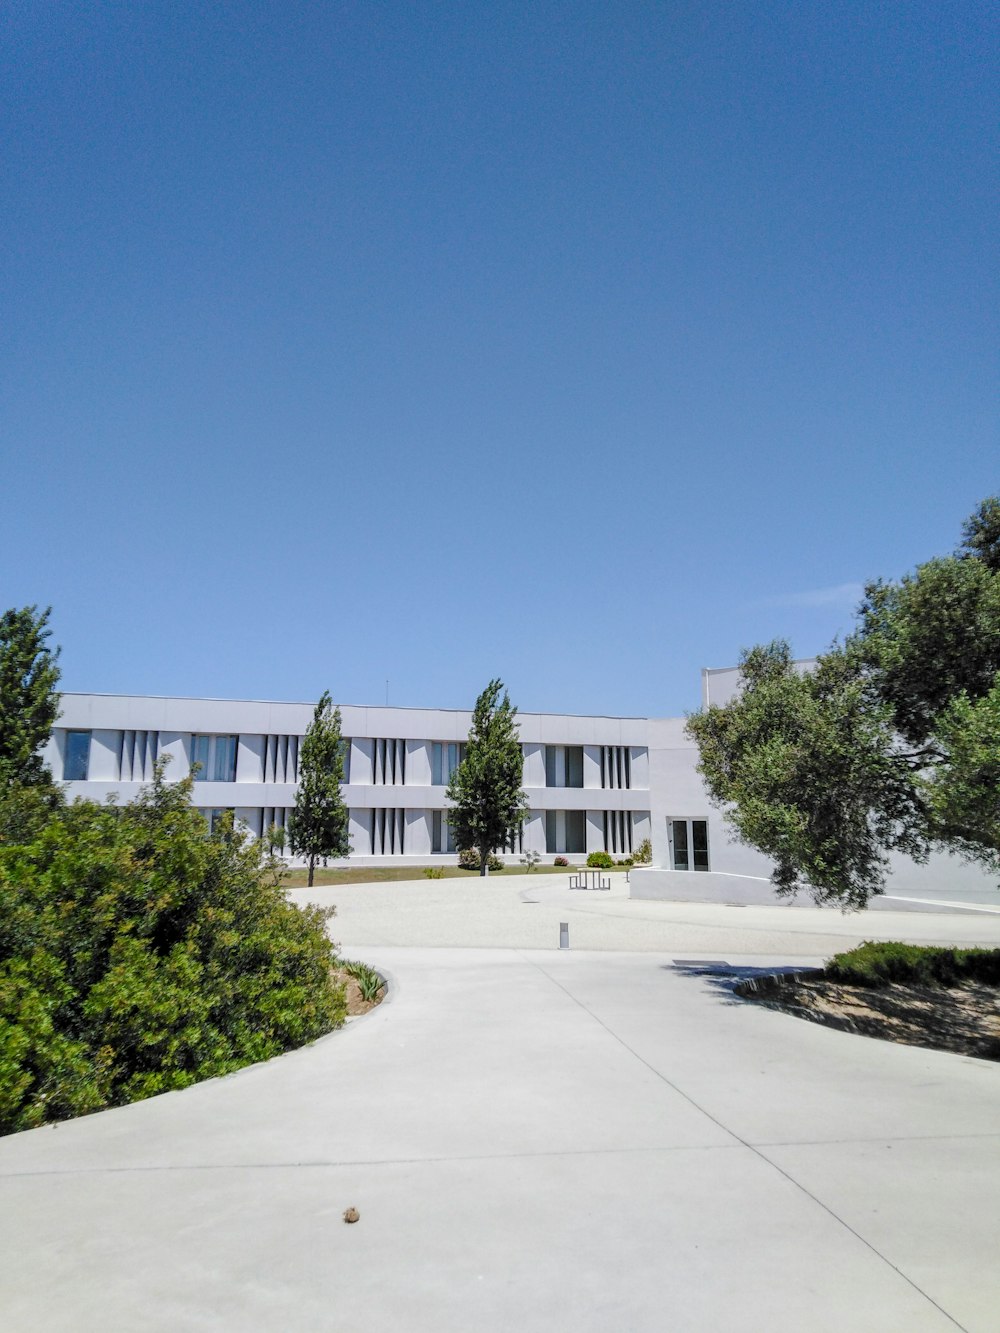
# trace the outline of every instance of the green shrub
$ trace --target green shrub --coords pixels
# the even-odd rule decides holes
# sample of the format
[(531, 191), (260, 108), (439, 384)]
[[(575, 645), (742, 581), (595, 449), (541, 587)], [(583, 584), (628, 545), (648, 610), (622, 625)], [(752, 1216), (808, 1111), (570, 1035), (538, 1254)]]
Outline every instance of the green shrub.
[(444, 876), (444, 867), (433, 867), (429, 866), (424, 868), (422, 873), (425, 878), (432, 879), (442, 879)]
[(153, 785), (124, 807), (81, 802), (52, 810), (44, 822), (35, 822), (26, 841), (0, 843), (0, 1132), (9, 1132), (107, 1106), (119, 1105), (239, 1068), (316, 1038), (342, 1022), (345, 1012), (343, 988), (330, 979), (334, 950), (325, 930), (331, 909), (294, 907), (278, 884), (278, 868), (261, 844), (234, 832), (231, 817), (210, 834), (203, 816), (190, 804), (191, 779), (166, 785), (159, 767)]
[[(463, 869), (477, 871), (481, 869), (481, 858), (478, 849), (467, 849), (459, 852), (458, 866)], [(488, 870), (497, 871), (504, 869), (504, 864), (496, 855), (491, 853), (488, 859)]]
[(637, 849), (634, 850), (632, 859), (634, 864), (639, 865), (651, 864), (652, 858), (652, 847), (650, 838), (646, 838), (641, 841)]
[(613, 857), (608, 853), (604, 851), (594, 851), (589, 854), (587, 858), (586, 865), (590, 868), (606, 869), (613, 868), (615, 864)]
[(973, 980), (992, 985), (1000, 985), (1000, 949), (963, 949), (917, 946), (896, 942), (872, 942), (868, 941), (850, 952), (835, 955), (826, 966), (825, 975), (832, 980), (865, 986), (882, 987), (897, 982), (949, 987)]

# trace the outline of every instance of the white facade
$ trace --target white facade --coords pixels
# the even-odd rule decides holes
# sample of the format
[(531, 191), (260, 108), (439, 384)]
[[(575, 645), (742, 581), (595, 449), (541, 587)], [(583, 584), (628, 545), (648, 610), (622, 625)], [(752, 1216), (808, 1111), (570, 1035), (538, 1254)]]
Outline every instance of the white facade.
[[(517, 713), (529, 810), (518, 844), (506, 850), (509, 862), (530, 850), (549, 862), (558, 854), (579, 860), (598, 849), (624, 859), (647, 837), (652, 842), (652, 871), (642, 871), (642, 896), (675, 896), (682, 875), (685, 897), (694, 887), (686, 871), (707, 872), (698, 892), (715, 890), (727, 875), (768, 880), (771, 864), (755, 850), (733, 842), (722, 813), (710, 804), (697, 768), (698, 754), (681, 718), (661, 719)], [(181, 778), (198, 762), (193, 802), (207, 814), (228, 809), (258, 837), (272, 825), (284, 828), (296, 798), (299, 746), (314, 713), (314, 704), (65, 693), (45, 758), (56, 780), (65, 783), (69, 797), (130, 799), (151, 779), (156, 758), (168, 757), (167, 778)], [(448, 864), (457, 860), (447, 824), (445, 786), (470, 731), (471, 711), (340, 706), (346, 745), (344, 799), (349, 808), (352, 864)], [(978, 869), (937, 854), (923, 867), (903, 858), (894, 858), (890, 892), (994, 897), (994, 881)], [(736, 668), (703, 672), (704, 703), (725, 703), (738, 686)]]
[[(313, 704), (73, 694), (62, 694), (61, 714), (45, 755), (55, 778), (67, 784), (68, 795), (102, 801), (113, 792), (126, 801), (151, 779), (156, 758), (168, 757), (167, 778), (181, 778), (198, 762), (193, 801), (207, 813), (228, 809), (259, 837), (273, 824), (283, 829), (296, 798), (299, 746), (314, 713)], [(647, 719), (518, 713), (517, 719), (524, 756), (524, 785), (530, 809), (512, 858), (530, 849), (550, 861), (557, 854), (580, 857), (599, 849), (623, 858), (651, 834)], [(470, 711), (347, 706), (341, 706), (342, 733), (346, 740), (344, 799), (350, 809), (351, 863), (455, 861), (446, 818), (445, 786), (472, 724)]]

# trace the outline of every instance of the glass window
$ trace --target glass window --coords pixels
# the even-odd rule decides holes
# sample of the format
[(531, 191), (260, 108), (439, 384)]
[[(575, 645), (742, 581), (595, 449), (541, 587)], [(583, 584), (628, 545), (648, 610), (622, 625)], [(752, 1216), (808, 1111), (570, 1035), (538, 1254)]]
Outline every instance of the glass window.
[(201, 766), (195, 776), (195, 781), (211, 781), (232, 782), (236, 781), (236, 769), (238, 742), (238, 735), (215, 735), (193, 734), (192, 738), (191, 757), (192, 763)]
[(447, 785), (454, 771), (464, 759), (466, 747), (464, 743), (450, 743), (432, 742), (432, 785), (443, 786)]
[(89, 731), (67, 731), (65, 740), (64, 767), (63, 778), (67, 781), (86, 781), (88, 777), (91, 734)]
[(214, 781), (229, 782), (234, 782), (236, 777), (237, 736), (229, 735), (221, 735), (214, 738), (215, 742), (214, 762), (212, 768), (212, 777)]
[(570, 853), (586, 853), (586, 812), (581, 810), (565, 811), (566, 831), (566, 840), (565, 852)]
[(586, 849), (586, 811), (556, 811), (550, 810), (545, 813), (546, 853), (584, 853)]
[(688, 827), (687, 821), (675, 820), (672, 822), (673, 870), (686, 870), (690, 869), (687, 831)]
[(552, 746), (546, 745), (545, 753), (546, 787), (583, 787), (583, 746)]
[(195, 781), (207, 781), (209, 770), (208, 766), (210, 737), (206, 735), (192, 735), (191, 764), (200, 766), (195, 774)]
[(708, 871), (709, 866), (708, 857), (708, 844), (707, 821), (695, 820), (692, 823), (692, 840), (693, 863), (695, 871)]
[(432, 814), (432, 853), (452, 853), (456, 850), (450, 823), (447, 818), (446, 812), (436, 809)]
[(342, 738), (341, 745), (343, 764), (343, 777), (342, 781), (346, 784), (350, 784), (351, 739), (346, 738)]
[(708, 826), (706, 820), (693, 820), (675, 819), (668, 821), (671, 850), (671, 864), (674, 870), (709, 871)]

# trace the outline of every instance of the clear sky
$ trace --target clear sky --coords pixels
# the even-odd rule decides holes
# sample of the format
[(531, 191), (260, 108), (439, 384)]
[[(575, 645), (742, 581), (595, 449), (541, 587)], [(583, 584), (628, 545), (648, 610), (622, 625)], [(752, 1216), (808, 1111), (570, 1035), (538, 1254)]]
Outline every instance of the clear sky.
[(997, 7), (986, 3), (712, 0), (648, 3), (399, 3), (8, 0), (0, 19), (0, 606), (51, 603), (66, 690), (269, 698), (384, 703), (417, 706), (468, 707), (490, 676), (501, 675), (521, 710), (673, 715), (698, 705), (699, 668), (733, 663), (742, 647), (780, 635), (808, 657), (849, 627), (860, 584), (951, 549), (978, 500), (1000, 489), (997, 401)]

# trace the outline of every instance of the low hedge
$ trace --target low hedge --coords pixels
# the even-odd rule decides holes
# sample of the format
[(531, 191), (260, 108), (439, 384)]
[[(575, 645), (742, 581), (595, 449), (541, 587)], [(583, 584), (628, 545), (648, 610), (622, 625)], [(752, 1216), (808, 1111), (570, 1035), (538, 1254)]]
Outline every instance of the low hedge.
[(895, 942), (874, 942), (868, 941), (849, 952), (833, 956), (823, 971), (828, 980), (871, 987), (884, 987), (893, 983), (910, 983), (928, 986), (955, 986), (967, 981), (976, 981), (995, 986), (1000, 985), (1000, 949), (964, 949), (918, 946)]

